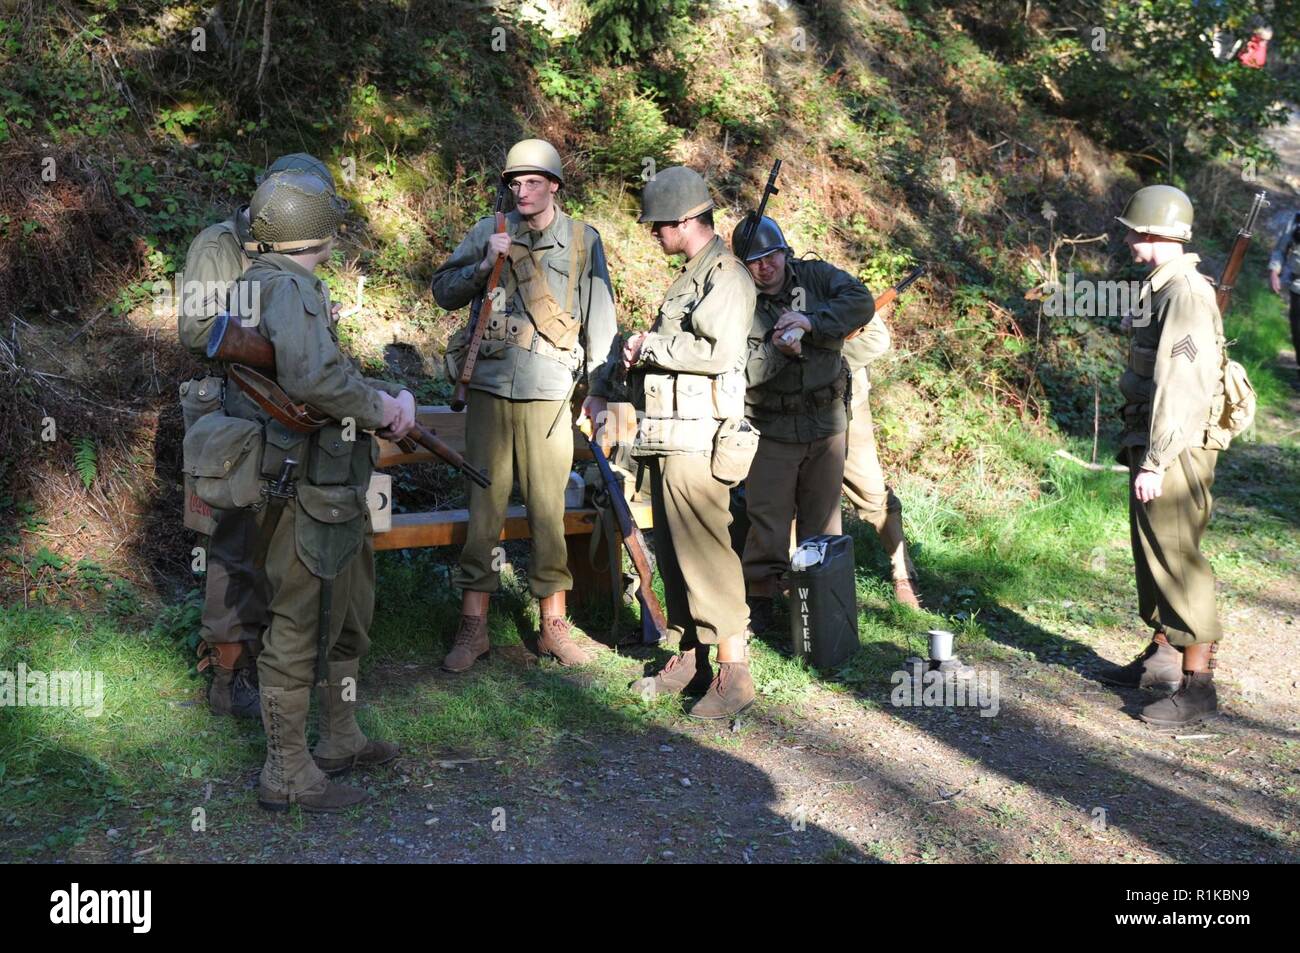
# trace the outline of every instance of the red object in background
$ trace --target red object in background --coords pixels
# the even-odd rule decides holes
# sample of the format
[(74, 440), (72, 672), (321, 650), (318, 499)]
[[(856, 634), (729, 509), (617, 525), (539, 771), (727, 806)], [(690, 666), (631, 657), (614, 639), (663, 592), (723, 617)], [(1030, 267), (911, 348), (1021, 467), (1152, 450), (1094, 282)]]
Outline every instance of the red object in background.
[(1239, 61), (1245, 66), (1251, 68), (1263, 68), (1266, 64), (1267, 46), (1268, 40), (1256, 33), (1248, 41), (1238, 57)]

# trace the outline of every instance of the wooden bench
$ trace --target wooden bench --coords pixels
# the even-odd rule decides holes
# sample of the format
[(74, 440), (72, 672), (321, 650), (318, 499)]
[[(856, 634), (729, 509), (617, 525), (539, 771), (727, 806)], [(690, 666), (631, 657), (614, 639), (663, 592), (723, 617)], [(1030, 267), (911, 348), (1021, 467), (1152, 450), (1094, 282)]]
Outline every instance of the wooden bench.
[[(469, 511), (465, 508), (439, 511), (393, 514), (389, 531), (373, 535), (374, 550), (385, 550), (462, 545), (466, 538)], [(610, 575), (609, 560), (602, 542), (594, 561), (590, 558), (590, 538), (597, 525), (597, 512), (593, 507), (567, 508), (564, 521), (569, 567), (574, 577), (574, 593), (583, 597), (608, 598), (616, 582)], [(441, 405), (424, 405), (418, 409), (418, 419), (457, 452), (464, 454), (466, 415)], [(379, 468), (432, 461), (445, 465), (429, 451), (406, 453), (390, 442), (380, 439)], [(635, 433), (636, 419), (630, 404), (615, 404), (610, 406), (611, 418), (606, 427), (612, 441), (616, 433), (622, 440), (630, 440)], [(524, 506), (512, 505), (508, 509), (500, 539), (505, 541), (531, 538)], [(651, 505), (647, 502), (632, 502), (629, 507), (638, 526), (646, 530), (652, 526)], [(593, 458), (582, 434), (574, 429), (574, 461), (585, 463)], [(621, 566), (622, 548), (620, 544), (617, 556)], [(488, 473), (492, 479), (502, 478), (498, 474)]]

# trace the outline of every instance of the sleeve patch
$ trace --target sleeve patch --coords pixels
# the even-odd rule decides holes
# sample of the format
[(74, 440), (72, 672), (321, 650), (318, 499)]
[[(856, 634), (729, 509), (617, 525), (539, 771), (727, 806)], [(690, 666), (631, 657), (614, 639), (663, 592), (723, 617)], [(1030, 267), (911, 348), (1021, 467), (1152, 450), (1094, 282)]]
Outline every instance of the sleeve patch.
[(1185, 356), (1189, 363), (1194, 363), (1197, 356), (1198, 350), (1190, 334), (1188, 334), (1176, 343), (1171, 350), (1171, 357)]

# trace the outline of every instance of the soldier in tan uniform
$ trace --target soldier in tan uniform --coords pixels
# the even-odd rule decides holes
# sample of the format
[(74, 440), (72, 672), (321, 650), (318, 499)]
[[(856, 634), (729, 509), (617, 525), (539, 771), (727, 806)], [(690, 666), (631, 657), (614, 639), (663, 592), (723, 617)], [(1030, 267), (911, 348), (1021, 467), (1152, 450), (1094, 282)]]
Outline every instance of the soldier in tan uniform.
[[(254, 567), (251, 554), (257, 519), (250, 510), (214, 511), (215, 528), (207, 544), (204, 606), (201, 620), (200, 671), (210, 668), (213, 676), (208, 695), (212, 713), (260, 720), (256, 657), (261, 648), (261, 632), (268, 623), (265, 575)], [(204, 229), (190, 244), (183, 271), (177, 308), (179, 339), (197, 357), (204, 358), (210, 325), (225, 305), (228, 292), (251, 262), (243, 247), (249, 239), (248, 209), (245, 204), (231, 218)], [(199, 415), (219, 406), (224, 380), (211, 375), (182, 383), (180, 390), (187, 431)], [(307, 154), (290, 154), (273, 161), (265, 175), (295, 170), (316, 176), (333, 191), (334, 183), (328, 168), (319, 160)]]
[(869, 365), (889, 350), (891, 343), (887, 320), (892, 309), (891, 305), (881, 312), (854, 338), (845, 343), (843, 353), (852, 375), (851, 386), (852, 399), (843, 489), (859, 518), (874, 529), (889, 560), (895, 597), (900, 603), (919, 609), (920, 603), (916, 585), (916, 571), (908, 555), (903, 530), (901, 502), (885, 481), (877, 449), (869, 400), (870, 388)]
[(1174, 691), (1173, 695), (1145, 706), (1141, 719), (1159, 727), (1181, 727), (1217, 712), (1217, 697), (1213, 680), (1214, 654), (1222, 634), (1215, 606), (1215, 577), (1199, 546), (1211, 515), (1214, 473), (1221, 442), (1213, 424), (1223, 412), (1223, 329), (1213, 287), (1196, 268), (1200, 258), (1183, 247), (1192, 237), (1193, 208), (1186, 194), (1171, 186), (1156, 185), (1136, 191), (1117, 220), (1128, 229), (1125, 239), (1135, 261), (1152, 269), (1137, 312), (1125, 320), (1132, 326), (1129, 361), (1119, 383), (1126, 401), (1119, 459), (1130, 467), (1130, 523), (1140, 614), (1155, 634), (1148, 648), (1126, 667), (1113, 666), (1101, 676), (1112, 684)]
[[(250, 208), (253, 261), (232, 300), (256, 302), (257, 312), (249, 323), (274, 346), (278, 384), (292, 400), (310, 404), (332, 420), (310, 435), (297, 432), (271, 416), (238, 385), (226, 387), (225, 412), (230, 416), (263, 425), (262, 478), (275, 478), (286, 458), (297, 461), (296, 496), (274, 526), (266, 562), (270, 620), (258, 660), (262, 716), (268, 749), (257, 793), (260, 807), (283, 811), (294, 803), (309, 811), (338, 811), (366, 799), (366, 792), (329, 781), (328, 775), (392, 760), (399, 753), (392, 743), (369, 740), (355, 719), (359, 662), (368, 650), (375, 593), (374, 561), (365, 493), (379, 450), (367, 430), (396, 441), (415, 424), (414, 396), (399, 385), (365, 378), (340, 350), (326, 285), (312, 272), (329, 257), (342, 216), (342, 204), (319, 178), (289, 171), (268, 177), (255, 193)], [(313, 683), (318, 687), (320, 737), (312, 757), (307, 754), (306, 726)], [(257, 520), (261, 532), (265, 507)]]
[[(750, 527), (744, 548), (743, 567), (749, 601), (751, 630), (759, 636), (772, 626), (773, 602), (789, 564), (791, 522), (796, 521), (798, 539), (841, 532), (840, 500), (845, 461), (849, 372), (842, 353), (846, 336), (873, 321), (873, 296), (856, 278), (822, 260), (796, 260), (777, 223), (765, 216), (758, 225), (745, 262), (758, 293), (748, 341), (746, 412), (761, 437), (745, 490)], [(740, 248), (747, 226), (743, 222), (732, 236), (732, 249)]]
[[(499, 588), (498, 560), (494, 557), (504, 523), (513, 474), (517, 473), (530, 527), (529, 587), (540, 603), (539, 652), (567, 665), (586, 663), (591, 654), (566, 617), (566, 593), (572, 586), (564, 534), (565, 493), (573, 458), (572, 423), (568, 404), (578, 377), (589, 385), (580, 416), (594, 420), (605, 409), (608, 368), (617, 327), (605, 255), (598, 231), (560, 211), (555, 198), (564, 181), (560, 156), (549, 143), (534, 139), (518, 143), (509, 151), (501, 179), (515, 195), (515, 210), (507, 215), (507, 232), (496, 234), (494, 216), (480, 220), (433, 277), (432, 288), (438, 304), (449, 311), (463, 307), (483, 292), (498, 255), (508, 255), (508, 263), (470, 382), (465, 457), (492, 476), (491, 488), (471, 487), (467, 536), (455, 582), (463, 591), (462, 619), (452, 648), (443, 661), (444, 670), (463, 673), (490, 649), (487, 622), (489, 596)], [(448, 369), (457, 377), (464, 350), (451, 348)], [(462, 331), (461, 348), (469, 336)]]
[[(713, 202), (702, 176), (680, 165), (661, 171), (645, 185), (641, 223), (652, 223), (652, 232), (666, 255), (684, 255), (687, 261), (668, 290), (651, 330), (631, 336), (624, 344), (623, 361), (633, 374), (633, 402), (642, 415), (633, 452), (649, 466), (652, 484), (655, 551), (664, 585), (669, 626), (680, 639), (680, 650), (659, 673), (632, 686), (645, 697), (709, 684), (707, 692), (689, 711), (696, 718), (726, 718), (744, 709), (755, 699), (746, 646), (748, 618), (741, 564), (730, 544), (729, 489), (745, 477), (756, 443), (744, 417), (746, 341), (756, 294), (748, 273), (713, 230)], [(707, 650), (716, 644), (719, 674), (712, 678)]]

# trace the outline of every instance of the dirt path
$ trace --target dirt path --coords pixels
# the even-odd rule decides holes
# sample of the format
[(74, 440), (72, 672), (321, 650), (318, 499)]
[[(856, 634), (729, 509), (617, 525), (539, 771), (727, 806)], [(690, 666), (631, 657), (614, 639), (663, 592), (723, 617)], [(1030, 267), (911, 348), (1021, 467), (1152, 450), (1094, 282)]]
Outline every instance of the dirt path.
[[(1228, 633), (1218, 677), (1223, 716), (1181, 736), (1155, 733), (1135, 718), (1142, 696), (1108, 689), (1091, 677), (1103, 661), (1129, 658), (1142, 641), (1135, 630), (1090, 626), (1087, 614), (1109, 608), (1133, 618), (1133, 605), (1085, 606), (1079, 617), (1052, 604), (1000, 609), (986, 622), (991, 639), (971, 657), (982, 673), (997, 672), (1000, 691), (997, 715), (984, 718), (976, 707), (895, 707), (889, 683), (877, 683), (864, 694), (832, 684), (815, 685), (798, 705), (764, 704), (734, 725), (701, 725), (682, 718), (644, 732), (565, 733), (544, 755), (457, 753), (416, 745), (395, 766), (364, 777), (376, 800), (354, 816), (284, 818), (254, 808), (255, 773), (215, 783), (204, 805), (209, 829), (201, 835), (182, 828), (131, 838), (97, 832), (67, 859), (91, 861), (589, 861), (1174, 862), (1251, 863), (1300, 861), (1300, 664), (1292, 653), (1300, 626), (1300, 585), (1292, 578), (1248, 592), (1223, 584), (1220, 606)], [(1221, 467), (1220, 515), (1228, 526), (1249, 501), (1259, 462), (1227, 455)], [(373, 674), (377, 683), (443, 678), (431, 662)], [(1274, 414), (1260, 421), (1262, 451), (1288, 420)], [(489, 665), (534, 666), (528, 652), (500, 652)]]

